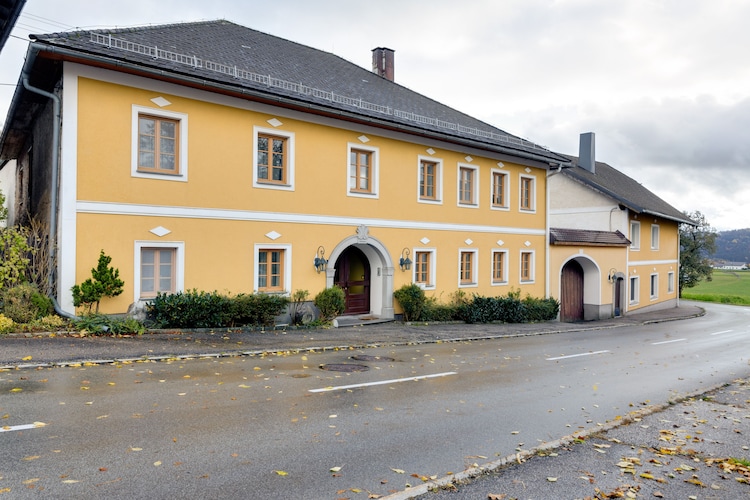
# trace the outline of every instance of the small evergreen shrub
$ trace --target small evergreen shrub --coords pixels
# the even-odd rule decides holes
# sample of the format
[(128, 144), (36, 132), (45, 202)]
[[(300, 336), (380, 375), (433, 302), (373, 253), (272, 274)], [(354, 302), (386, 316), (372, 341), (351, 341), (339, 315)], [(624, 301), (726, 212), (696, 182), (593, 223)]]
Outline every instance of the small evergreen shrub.
[(325, 289), (318, 293), (314, 299), (314, 304), (319, 309), (322, 321), (329, 323), (339, 315), (345, 311), (345, 291), (338, 286), (334, 285), (333, 287)]
[(407, 322), (412, 321), (416, 321), (420, 319), (426, 302), (426, 298), (424, 290), (416, 284), (412, 283), (403, 286), (394, 292), (394, 298), (400, 303), (403, 313), (403, 320)]
[(52, 303), (50, 299), (39, 292), (36, 286), (28, 283), (24, 283), (2, 291), (2, 312), (16, 323), (28, 323), (51, 313), (53, 309)]
[(93, 304), (96, 304), (95, 312), (99, 312), (99, 304), (102, 298), (107, 297), (114, 297), (120, 295), (123, 291), (124, 282), (119, 279), (119, 270), (108, 265), (112, 262), (112, 258), (108, 256), (101, 250), (96, 268), (91, 269), (92, 277), (87, 279), (79, 285), (77, 284), (71, 288), (75, 307), (86, 306), (90, 313)]

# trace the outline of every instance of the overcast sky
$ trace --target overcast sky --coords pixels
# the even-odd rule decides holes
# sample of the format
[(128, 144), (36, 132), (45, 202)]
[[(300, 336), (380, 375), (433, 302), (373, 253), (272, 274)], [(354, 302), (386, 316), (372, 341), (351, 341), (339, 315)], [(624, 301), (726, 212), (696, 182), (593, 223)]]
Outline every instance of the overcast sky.
[(713, 227), (720, 230), (750, 228), (750, 70), (750, 0), (429, 0), (276, 0), (176, 0), (112, 2), (108, 0), (28, 0), (0, 57), (0, 119), (4, 120), (15, 87), (31, 33), (223, 19), (338, 55), (370, 70), (372, 48), (384, 46), (395, 50), (395, 78), (399, 84), (558, 152), (577, 155), (579, 136), (583, 131), (596, 133), (596, 157), (632, 177), (681, 211), (704, 213)]

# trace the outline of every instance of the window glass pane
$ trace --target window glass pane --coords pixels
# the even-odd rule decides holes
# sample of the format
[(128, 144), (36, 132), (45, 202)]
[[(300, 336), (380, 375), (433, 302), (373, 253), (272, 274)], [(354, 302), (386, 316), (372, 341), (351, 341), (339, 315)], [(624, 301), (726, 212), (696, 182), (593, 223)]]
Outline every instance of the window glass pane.
[(139, 120), (139, 134), (155, 135), (155, 120), (147, 118), (141, 117)]
[(174, 122), (166, 121), (161, 121), (161, 127), (160, 129), (162, 137), (175, 138), (176, 136), (176, 125)]
[(274, 153), (272, 156), (273, 166), (277, 167), (283, 165), (283, 155)]
[(139, 137), (139, 151), (154, 151), (155, 145), (155, 139), (153, 136), (141, 135)]
[(139, 166), (146, 167), (154, 168), (154, 160), (155, 156), (153, 153), (145, 152), (139, 152)]
[(259, 164), (258, 173), (258, 177), (261, 179), (268, 179), (268, 168), (265, 166), (260, 166)]
[(284, 141), (279, 139), (273, 139), (273, 152), (276, 153), (283, 153), (283, 151)]
[(173, 155), (162, 154), (160, 157), (160, 169), (174, 171), (175, 169), (175, 158)]
[(175, 140), (168, 138), (160, 138), (160, 152), (164, 154), (175, 154)]
[(261, 151), (268, 151), (268, 138), (262, 137), (258, 137), (258, 150)]

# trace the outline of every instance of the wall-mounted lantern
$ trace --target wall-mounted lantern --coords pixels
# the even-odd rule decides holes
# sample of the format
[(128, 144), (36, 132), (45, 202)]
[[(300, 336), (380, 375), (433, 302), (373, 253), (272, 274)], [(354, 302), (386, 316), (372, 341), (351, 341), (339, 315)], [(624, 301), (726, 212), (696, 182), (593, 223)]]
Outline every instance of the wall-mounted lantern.
[(407, 271), (411, 269), (412, 262), (409, 258), (410, 252), (408, 248), (404, 248), (402, 251), (401, 257), (399, 261), (399, 266), (402, 271)]
[(328, 261), (324, 258), (325, 250), (323, 246), (319, 246), (314, 261), (314, 266), (318, 274), (326, 270)]
[(607, 278), (608, 282), (610, 283), (614, 283), (616, 279), (616, 274), (617, 272), (615, 268), (611, 268), (609, 271)]

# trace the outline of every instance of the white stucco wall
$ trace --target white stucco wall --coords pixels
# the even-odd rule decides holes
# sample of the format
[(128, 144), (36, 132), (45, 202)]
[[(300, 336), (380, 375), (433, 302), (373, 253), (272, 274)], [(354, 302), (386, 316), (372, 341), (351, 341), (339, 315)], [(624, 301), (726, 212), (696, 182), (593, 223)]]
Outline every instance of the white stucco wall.
[(5, 197), (4, 207), (8, 209), (8, 223), (12, 225), (15, 219), (14, 206), (15, 208), (15, 198), (16, 164), (16, 160), (11, 160), (0, 169), (0, 190)]
[(601, 194), (586, 186), (563, 175), (554, 175), (549, 178), (550, 200), (550, 227), (607, 231), (614, 231), (618, 230), (627, 236), (629, 229), (627, 210), (620, 210), (617, 203), (609, 197)]

